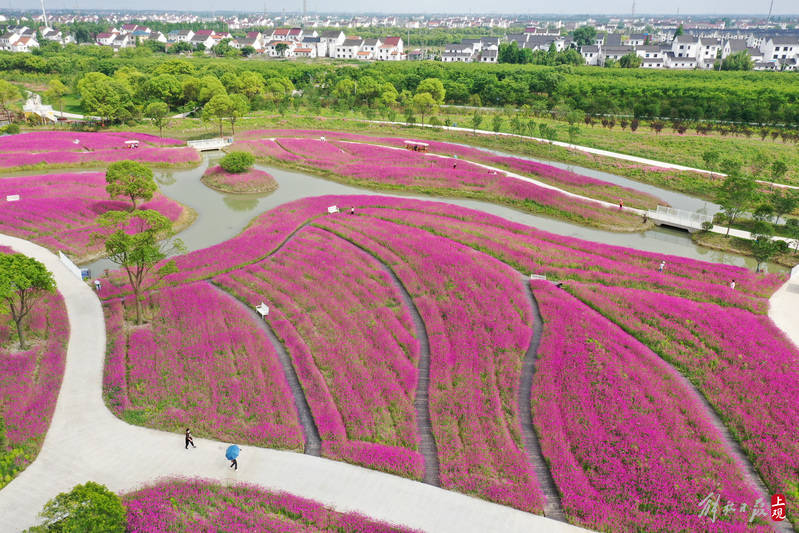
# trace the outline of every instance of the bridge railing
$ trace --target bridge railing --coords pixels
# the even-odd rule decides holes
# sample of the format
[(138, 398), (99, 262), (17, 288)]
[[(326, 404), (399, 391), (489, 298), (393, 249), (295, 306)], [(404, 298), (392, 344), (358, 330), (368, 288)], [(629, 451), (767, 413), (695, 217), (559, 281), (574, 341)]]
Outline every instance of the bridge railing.
[(201, 140), (187, 141), (187, 146), (194, 148), (199, 151), (223, 148), (224, 147), (232, 144), (234, 140), (233, 137), (219, 137), (221, 138), (203, 139)]
[(647, 215), (654, 220), (666, 220), (678, 222), (699, 228), (705, 222), (713, 222), (713, 215), (711, 215), (664, 206), (658, 205), (655, 211), (648, 211)]

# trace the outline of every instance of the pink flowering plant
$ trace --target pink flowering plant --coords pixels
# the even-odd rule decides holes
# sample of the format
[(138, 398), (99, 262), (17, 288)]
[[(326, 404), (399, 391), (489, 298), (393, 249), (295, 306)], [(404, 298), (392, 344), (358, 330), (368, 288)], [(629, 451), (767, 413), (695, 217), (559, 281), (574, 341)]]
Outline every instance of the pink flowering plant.
[[(0, 213), (0, 224), (3, 232), (35, 242), (52, 250), (61, 250), (75, 257), (79, 262), (102, 253), (102, 243), (91, 238), (94, 233), (103, 232), (96, 220), (98, 216), (107, 211), (129, 209), (129, 203), (110, 199), (106, 190), (106, 181), (103, 173), (47, 174), (36, 176), (13, 177), (0, 179), (0, 199), (10, 195), (19, 195), (19, 201), (6, 202)], [(155, 209), (175, 223), (181, 216), (184, 208), (179, 204), (157, 192), (152, 200), (141, 205), (141, 209)]]
[(167, 479), (123, 495), (122, 499), (127, 512), (127, 530), (144, 533), (160, 533), (166, 531), (180, 531), (190, 533), (210, 531), (263, 532), (267, 531), (294, 532), (368, 533), (412, 533), (410, 529), (380, 522), (356, 513), (335, 511), (317, 502), (285, 493), (268, 491), (260, 487), (241, 483), (222, 485), (214, 481), (199, 479)]
[[(65, 306), (61, 296), (57, 293), (46, 295), (32, 310), (23, 323), (29, 346), (28, 350), (21, 350), (11, 339), (16, 337), (15, 327), (8, 312), (0, 308), (0, 489), (8, 483), (37, 456), (50, 423), (60, 388), (64, 370), (69, 327)], [(1, 253), (13, 253), (10, 249), (0, 247)]]
[(273, 348), (265, 334), (231, 297), (203, 282), (152, 292), (145, 302), (146, 314), (153, 318), (143, 327), (127, 328), (124, 321), (135, 314), (132, 298), (109, 300), (104, 307), (109, 341), (103, 388), (106, 402), (113, 412), (127, 421), (169, 431), (181, 431), (190, 426), (195, 434), (229, 441), (299, 450), (303, 449), (303, 434), (286, 380)]
[(752, 527), (735, 515), (721, 514), (717, 523), (701, 516), (696, 504), (719, 486), (725, 500), (753, 502), (760, 496), (743, 480), (741, 469), (722, 444), (724, 440), (670, 366), (601, 315), (547, 281), (531, 282), (545, 324), (532, 391), (534, 423), (568, 517), (579, 525), (597, 530), (696, 531), (769, 531), (763, 524)]
[(202, 178), (202, 182), (211, 188), (218, 190), (222, 192), (241, 194), (254, 193), (267, 193), (272, 192), (277, 189), (278, 185), (276, 180), (268, 173), (262, 170), (254, 169), (239, 173), (233, 173), (227, 172), (218, 165), (207, 169)]

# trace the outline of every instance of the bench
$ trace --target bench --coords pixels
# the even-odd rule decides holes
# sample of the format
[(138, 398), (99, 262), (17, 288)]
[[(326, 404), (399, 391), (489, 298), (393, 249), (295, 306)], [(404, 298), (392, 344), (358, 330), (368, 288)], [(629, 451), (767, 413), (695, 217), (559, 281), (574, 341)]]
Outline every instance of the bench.
[(262, 301), (260, 304), (255, 307), (256, 310), (262, 318), (265, 318), (269, 313), (269, 307)]

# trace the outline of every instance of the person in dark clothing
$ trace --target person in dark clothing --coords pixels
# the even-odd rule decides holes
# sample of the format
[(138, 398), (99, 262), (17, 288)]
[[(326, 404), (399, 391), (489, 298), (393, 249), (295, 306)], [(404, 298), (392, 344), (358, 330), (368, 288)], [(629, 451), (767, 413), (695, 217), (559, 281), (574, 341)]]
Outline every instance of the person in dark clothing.
[(196, 446), (193, 442), (193, 437), (189, 428), (186, 428), (185, 435), (185, 450), (186, 448), (187, 450), (190, 445), (194, 448), (196, 448)]
[(237, 470), (237, 459), (233, 459), (232, 458), (230, 467), (233, 468), (235, 469), (233, 470)]

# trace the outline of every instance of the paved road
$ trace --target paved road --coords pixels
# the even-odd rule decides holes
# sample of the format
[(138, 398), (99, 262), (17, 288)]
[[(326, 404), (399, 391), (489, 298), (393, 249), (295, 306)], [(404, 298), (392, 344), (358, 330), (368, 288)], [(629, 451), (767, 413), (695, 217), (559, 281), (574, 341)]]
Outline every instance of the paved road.
[(200, 476), (225, 482), (243, 481), (313, 499), (343, 511), (356, 511), (384, 521), (432, 532), (562, 532), (585, 531), (570, 525), (403, 478), (343, 463), (301, 454), (259, 448), (243, 447), (238, 472), (230, 471), (223, 451), (229, 443), (196, 439), (197, 449), (183, 450), (183, 436), (129, 425), (114, 417), (106, 408), (101, 397), (102, 375), (105, 353), (105, 326), (101, 304), (91, 289), (67, 270), (52, 253), (35, 244), (9, 236), (0, 235), (0, 244), (40, 260), (53, 272), (58, 288), (65, 300), (71, 329), (64, 378), (50, 429), (37, 460), (0, 492), (0, 532), (20, 531), (34, 524), (43, 504), (58, 493), (89, 480), (97, 481), (116, 491), (130, 490), (163, 476)]

